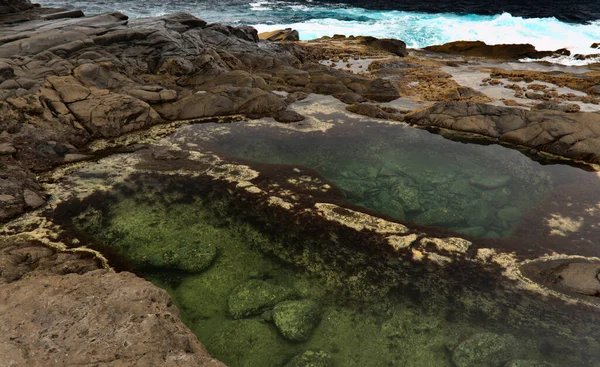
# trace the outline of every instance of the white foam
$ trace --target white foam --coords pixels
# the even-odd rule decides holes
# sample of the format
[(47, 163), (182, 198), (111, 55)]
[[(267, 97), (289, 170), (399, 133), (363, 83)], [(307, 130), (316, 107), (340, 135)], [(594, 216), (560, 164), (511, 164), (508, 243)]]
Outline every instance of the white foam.
[[(489, 44), (529, 43), (533, 45), (539, 50), (555, 50), (566, 47), (574, 54), (598, 54), (600, 50), (591, 48), (591, 43), (600, 42), (600, 21), (584, 24), (575, 24), (565, 23), (553, 18), (527, 18), (515, 17), (507, 13), (495, 16), (413, 13), (394, 11), (378, 12), (355, 8), (338, 10), (341, 18), (351, 15), (369, 19), (364, 21), (345, 21), (331, 18), (323, 19), (315, 19), (289, 24), (258, 24), (254, 25), (260, 32), (290, 27), (299, 31), (302, 41), (336, 34), (355, 35), (365, 35), (388, 38), (396, 38), (405, 41), (408, 47), (418, 48), (460, 40), (479, 40)], [(559, 58), (547, 58), (550, 62), (568, 65), (583, 65), (598, 61), (597, 59), (583, 60), (576, 60), (572, 57), (563, 57)]]

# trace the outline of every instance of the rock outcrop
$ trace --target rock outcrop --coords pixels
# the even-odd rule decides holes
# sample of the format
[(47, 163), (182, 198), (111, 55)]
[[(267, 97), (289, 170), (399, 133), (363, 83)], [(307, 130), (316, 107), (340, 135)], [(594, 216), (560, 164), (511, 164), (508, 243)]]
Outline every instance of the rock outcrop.
[(534, 46), (530, 44), (506, 44), (488, 45), (481, 41), (456, 41), (440, 45), (431, 46), (425, 47), (426, 50), (436, 52), (454, 54), (477, 57), (483, 57), (508, 60), (517, 60), (523, 58), (532, 58), (536, 59), (554, 55), (568, 55), (568, 50), (544, 51), (537, 51)]
[(97, 262), (86, 252), (72, 253), (58, 252), (33, 241), (16, 241), (0, 241), (0, 311), (2, 318), (0, 329), (0, 353), (3, 365), (55, 365), (90, 364), (144, 366), (156, 364), (168, 366), (225, 366), (210, 357), (196, 338), (179, 319), (179, 313), (166, 292), (128, 272), (117, 273), (100, 268)]
[(504, 107), (493, 106), (486, 104), (466, 102), (446, 102), (436, 104), (432, 107), (417, 111), (405, 117), (405, 121), (417, 125), (431, 127), (437, 127), (459, 132), (478, 134), (495, 140), (524, 146), (564, 157), (596, 163), (600, 162), (600, 115), (593, 113), (568, 113), (560, 111), (544, 110), (529, 111)]

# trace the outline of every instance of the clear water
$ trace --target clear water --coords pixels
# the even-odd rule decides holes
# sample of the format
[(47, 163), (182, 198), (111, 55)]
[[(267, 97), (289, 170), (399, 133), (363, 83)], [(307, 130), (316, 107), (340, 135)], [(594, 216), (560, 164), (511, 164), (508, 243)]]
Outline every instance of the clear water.
[[(521, 153), (498, 146), (469, 145), (451, 141), (427, 132), (397, 125), (359, 123), (348, 123), (333, 128), (327, 132), (296, 132), (266, 124), (262, 126), (245, 126), (241, 124), (222, 126), (199, 125), (180, 132), (175, 137), (192, 134), (214, 136), (209, 140), (202, 143), (201, 148), (256, 162), (298, 165), (313, 168), (343, 191), (350, 202), (406, 222), (447, 228), (453, 231), (474, 236), (493, 238), (512, 236), (523, 216), (553, 191), (559, 179), (549, 168), (532, 161)], [(565, 167), (566, 171), (577, 169)]]
[[(89, 189), (86, 179), (112, 191), (100, 191), (86, 199), (60, 205), (56, 215), (67, 225), (94, 240), (88, 243), (147, 279), (168, 290), (187, 324), (212, 355), (230, 366), (291, 367), (295, 355), (309, 350), (322, 355), (335, 366), (590, 366), (597, 367), (600, 335), (597, 311), (510, 286), (494, 265), (465, 261), (444, 268), (417, 263), (408, 258), (395, 258), (382, 251), (377, 236), (367, 231), (358, 232), (292, 211), (275, 211), (258, 196), (252, 196), (223, 182), (151, 173), (134, 175), (122, 184), (113, 184), (115, 171), (104, 182), (101, 176), (75, 171), (68, 176)], [(333, 125), (326, 131), (304, 131), (305, 125), (280, 125), (268, 120), (223, 125), (211, 124), (185, 126), (164, 141), (190, 151), (219, 153), (223, 160), (247, 164), (261, 173), (257, 180), (287, 181), (283, 173), (299, 171), (324, 177), (342, 189), (350, 206), (356, 205), (410, 222), (430, 217), (434, 224), (473, 235), (473, 246), (513, 251), (516, 256), (532, 258), (553, 251), (598, 257), (600, 190), (598, 175), (569, 166), (542, 166), (519, 152), (499, 146), (472, 145), (451, 141), (425, 131), (322, 110), (319, 118)], [(284, 298), (318, 305), (311, 315), (277, 316), (286, 303)], [(310, 330), (305, 340), (291, 340), (280, 320), (291, 320), (294, 329)], [(247, 313), (239, 314), (240, 305), (259, 305)], [(417, 230), (433, 234), (431, 227), (421, 227)], [(464, 227), (478, 220), (478, 226)], [(434, 209), (436, 215), (423, 216)]]
[[(524, 366), (593, 366), (598, 350), (589, 340), (597, 322), (588, 312), (570, 320), (570, 312), (578, 316), (580, 311), (549, 303), (546, 298), (501, 288), (487, 271), (470, 267), (433, 271), (402, 260), (388, 261), (384, 255), (372, 250), (368, 235), (351, 235), (320, 222), (301, 223), (296, 219), (267, 215), (251, 202), (245, 203), (218, 186), (189, 179), (150, 175), (142, 175), (108, 193), (72, 205), (67, 217), (79, 229), (96, 240), (96, 246), (131, 264), (135, 272), (168, 291), (181, 312), (182, 318), (212, 355), (230, 366), (284, 366), (296, 355), (308, 350), (326, 354), (333, 366), (504, 366), (508, 361), (529, 360)], [(250, 283), (290, 291), (291, 299), (318, 304), (317, 321), (306, 340), (292, 341), (285, 337), (276, 321), (273, 304), (239, 318), (232, 314), (232, 298)], [(211, 264), (206, 269), (190, 271), (172, 260), (192, 249), (205, 254), (210, 247), (216, 250)], [(546, 332), (548, 328), (561, 330), (560, 334)], [(249, 291), (251, 298), (260, 292)]]

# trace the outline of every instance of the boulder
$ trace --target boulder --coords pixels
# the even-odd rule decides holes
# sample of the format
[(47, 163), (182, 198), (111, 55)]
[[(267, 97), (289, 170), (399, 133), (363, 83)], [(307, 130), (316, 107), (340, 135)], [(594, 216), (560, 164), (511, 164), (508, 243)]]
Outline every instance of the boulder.
[(582, 294), (592, 296), (600, 296), (600, 264), (596, 263), (582, 263), (570, 263), (562, 264), (548, 272), (547, 273), (547, 278), (555, 284), (557, 284), (571, 291)]
[(312, 334), (313, 331), (320, 322), (320, 308), (318, 304), (311, 300), (298, 300), (296, 301), (285, 301), (277, 304), (273, 309), (273, 321), (280, 332), (287, 340), (299, 342), (308, 340)]
[(290, 28), (285, 28), (287, 29), (283, 29), (267, 32), (259, 33), (257, 37), (261, 40), (272, 41), (299, 41), (299, 32)]
[(290, 355), (293, 355), (293, 348), (280, 337), (272, 325), (267, 324), (255, 319), (227, 321), (223, 322), (223, 326), (214, 333), (206, 342), (207, 347), (215, 357), (230, 365), (245, 367), (270, 366), (281, 366)]
[(457, 367), (500, 366), (515, 357), (518, 353), (519, 346), (517, 341), (511, 334), (479, 333), (464, 341), (455, 348), (452, 354), (452, 360)]
[(128, 95), (113, 93), (107, 95), (90, 98), (69, 104), (68, 107), (75, 117), (83, 124), (93, 137), (98, 138), (106, 138), (115, 137), (141, 128), (150, 126), (160, 121), (160, 116), (147, 103)]
[(238, 319), (259, 314), (268, 309), (285, 300), (290, 300), (296, 298), (296, 292), (292, 289), (260, 280), (252, 279), (240, 285), (233, 290), (228, 299), (228, 312), (234, 319)]
[(363, 43), (368, 46), (376, 49), (385, 51), (397, 56), (403, 57), (408, 55), (405, 42), (395, 39), (378, 39), (374, 37), (363, 37)]
[(3, 239), (0, 243), (0, 266), (3, 270), (0, 276), (0, 311), (2, 315), (0, 326), (0, 348), (3, 362), (13, 365), (92, 365), (105, 364), (187, 366), (196, 365), (219, 367), (225, 366), (210, 357), (194, 335), (180, 320), (178, 311), (165, 291), (127, 271), (118, 273), (98, 268), (98, 264), (86, 253), (59, 253), (33, 241), (9, 242)]

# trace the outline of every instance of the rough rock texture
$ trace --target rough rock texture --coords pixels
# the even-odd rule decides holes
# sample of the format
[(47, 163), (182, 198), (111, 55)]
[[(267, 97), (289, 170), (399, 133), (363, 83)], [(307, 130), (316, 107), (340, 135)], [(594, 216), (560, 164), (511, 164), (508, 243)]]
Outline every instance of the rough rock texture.
[(235, 288), (230, 296), (228, 300), (228, 307), (230, 315), (235, 319), (256, 315), (274, 306), (281, 301), (292, 299), (296, 297), (296, 291), (282, 286), (259, 280), (249, 280), (249, 281)]
[[(290, 93), (356, 94), (363, 98), (379, 101), (389, 101), (400, 97), (396, 87), (387, 80), (357, 75), (299, 59), (302, 52), (276, 43), (259, 41), (256, 29), (247, 26), (235, 27), (208, 23), (191, 15), (179, 13), (153, 18), (131, 20), (119, 12), (76, 18), (82, 14), (61, 14), (55, 12), (47, 16), (36, 14), (35, 20), (7, 26), (0, 20), (0, 163), (7, 166), (7, 174), (0, 177), (7, 183), (0, 186), (0, 221), (5, 221), (41, 203), (32, 194), (44, 199), (30, 171), (40, 172), (71, 161), (72, 157), (90, 155), (85, 146), (98, 138), (114, 138), (130, 132), (173, 120), (191, 120), (209, 116), (242, 114), (250, 118), (270, 116), (284, 122), (299, 122), (303, 117), (285, 109), (292, 100), (272, 92), (278, 90)], [(405, 46), (401, 41), (383, 40), (380, 46), (397, 53)], [(25, 190), (29, 190), (29, 201), (25, 201)], [(379, 44), (377, 39), (369, 39), (374, 46)]]
[(269, 32), (264, 32), (257, 35), (260, 40), (275, 41), (299, 41), (299, 32), (290, 28), (285, 29), (277, 30)]
[(168, 366), (223, 366), (223, 364), (209, 357), (194, 335), (180, 322), (178, 310), (173, 306), (167, 293), (144, 280), (128, 272), (116, 273), (98, 268), (98, 264), (85, 253), (60, 253), (32, 241), (1, 241), (0, 246), (0, 311), (2, 318), (0, 329), (0, 353), (3, 365), (39, 365), (52, 366), (101, 364), (107, 366), (145, 366), (158, 364)]
[(0, 14), (14, 13), (19, 12), (30, 9), (35, 6), (27, 0), (0, 0)]
[(480, 41), (457, 41), (439, 45), (425, 47), (426, 50), (437, 52), (463, 55), (467, 56), (484, 57), (500, 59), (513, 60), (524, 58), (540, 58), (556, 54), (560, 54), (563, 50), (551, 51), (537, 51), (533, 45), (529, 44), (507, 44), (489, 45)]
[(415, 125), (438, 127), (460, 132), (475, 133), (505, 142), (522, 145), (542, 151), (569, 158), (578, 159), (596, 163), (600, 162), (600, 115), (593, 113), (568, 113), (560, 111), (539, 110), (531, 111), (489, 105), (480, 103), (460, 102), (435, 103), (432, 107), (417, 111), (405, 117), (406, 121)]
[(311, 300), (299, 300), (297, 301), (285, 301), (278, 304), (273, 308), (273, 321), (283, 336), (287, 339), (293, 341), (305, 341), (309, 339), (314, 329), (318, 324), (320, 320), (320, 312), (319, 305), (315, 302)]

